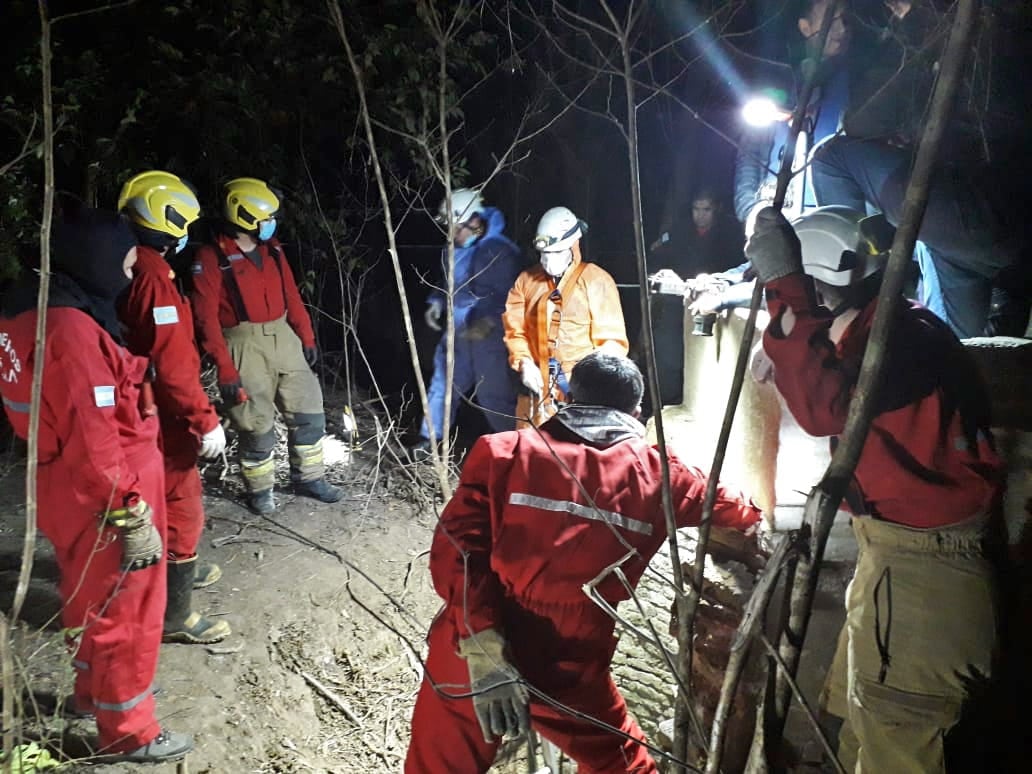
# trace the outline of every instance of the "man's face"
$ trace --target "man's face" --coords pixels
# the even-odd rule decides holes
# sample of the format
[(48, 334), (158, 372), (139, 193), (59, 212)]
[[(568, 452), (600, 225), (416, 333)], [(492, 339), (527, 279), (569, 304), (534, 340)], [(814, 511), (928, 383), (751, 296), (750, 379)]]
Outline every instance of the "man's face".
[(712, 227), (714, 221), (716, 210), (715, 204), (710, 199), (696, 199), (692, 205), (692, 217), (695, 227), (700, 230), (707, 230)]
[[(850, 41), (850, 31), (846, 23), (844, 14), (846, 3), (840, 1), (825, 43), (823, 57), (828, 58), (836, 57), (847, 52)], [(834, 0), (815, 0), (808, 15), (799, 19), (798, 25), (801, 33), (808, 42), (808, 48), (812, 48), (824, 22), (825, 16)]]

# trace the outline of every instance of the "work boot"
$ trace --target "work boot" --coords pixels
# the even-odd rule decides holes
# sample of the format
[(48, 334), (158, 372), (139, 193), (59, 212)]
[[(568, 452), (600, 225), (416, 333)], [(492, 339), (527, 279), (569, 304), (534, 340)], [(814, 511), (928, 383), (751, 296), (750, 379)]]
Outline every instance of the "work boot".
[(276, 509), (276, 504), (272, 488), (264, 490), (252, 493), (249, 498), (248, 504), (251, 510), (259, 515), (272, 514)]
[(162, 641), (168, 643), (209, 644), (221, 641), (232, 633), (228, 622), (211, 620), (192, 610), (192, 592), (196, 567), (196, 556), (185, 560), (167, 562), (168, 589)]
[(103, 756), (105, 761), (147, 763), (176, 760), (183, 758), (195, 747), (191, 735), (162, 729), (152, 741), (132, 751)]
[(212, 585), (218, 581), (222, 576), (221, 568), (213, 562), (198, 559), (196, 563), (196, 569), (193, 584), (193, 589), (201, 589)]
[(998, 336), (1023, 337), (1029, 325), (1030, 304), (1029, 299), (1004, 288), (994, 287), (991, 292), (990, 306), (983, 336)]
[(407, 455), (412, 461), (417, 462), (427, 461), (432, 455), (432, 447), (429, 439), (420, 439), (419, 441), (406, 448)]
[(344, 493), (342, 489), (326, 482), (324, 477), (310, 481), (300, 482), (294, 482), (294, 490), (296, 494), (312, 498), (324, 503), (335, 503), (341, 500)]

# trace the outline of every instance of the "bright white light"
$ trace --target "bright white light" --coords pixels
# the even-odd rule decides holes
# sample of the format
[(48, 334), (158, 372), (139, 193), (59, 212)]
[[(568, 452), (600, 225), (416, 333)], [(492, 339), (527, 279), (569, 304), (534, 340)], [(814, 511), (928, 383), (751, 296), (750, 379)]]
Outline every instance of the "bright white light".
[(748, 100), (742, 108), (742, 116), (744, 121), (751, 126), (758, 127), (765, 127), (777, 121), (782, 121), (789, 117), (787, 113), (777, 107), (773, 100), (767, 97), (755, 97)]

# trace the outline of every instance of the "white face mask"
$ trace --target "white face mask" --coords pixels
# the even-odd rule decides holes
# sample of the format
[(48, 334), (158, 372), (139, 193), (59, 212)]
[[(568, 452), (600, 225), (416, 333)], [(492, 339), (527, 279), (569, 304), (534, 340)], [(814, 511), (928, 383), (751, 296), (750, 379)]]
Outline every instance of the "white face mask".
[(540, 262), (546, 273), (553, 277), (561, 277), (573, 261), (572, 249), (567, 249), (554, 252), (540, 252)]

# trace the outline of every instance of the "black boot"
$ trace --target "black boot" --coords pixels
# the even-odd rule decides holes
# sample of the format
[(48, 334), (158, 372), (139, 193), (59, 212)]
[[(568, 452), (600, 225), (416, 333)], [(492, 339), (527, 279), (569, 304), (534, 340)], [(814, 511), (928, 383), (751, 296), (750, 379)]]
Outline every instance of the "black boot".
[(196, 561), (196, 567), (193, 585), (193, 589), (198, 589), (205, 588), (214, 584), (222, 577), (222, 570), (216, 563), (199, 559)]
[(343, 490), (326, 482), (324, 478), (320, 478), (311, 481), (303, 482), (295, 482), (294, 487), (295, 493), (299, 495), (313, 498), (324, 503), (337, 503), (343, 496)]
[(249, 506), (252, 511), (260, 515), (271, 514), (276, 510), (276, 504), (272, 488), (252, 493), (249, 498)]
[(192, 609), (192, 592), (196, 568), (196, 557), (187, 560), (175, 562), (169, 561), (167, 565), (168, 582), (167, 599), (162, 641), (168, 643), (209, 644), (221, 641), (231, 634), (231, 629), (226, 621), (216, 621), (208, 619)]
[(985, 336), (998, 336), (1023, 337), (1029, 325), (1030, 299), (1012, 291), (1001, 287), (994, 287), (991, 292), (990, 307), (984, 332)]
[(405, 448), (407, 455), (413, 462), (420, 462), (429, 460), (432, 454), (432, 445), (428, 439), (420, 439), (419, 441)]

